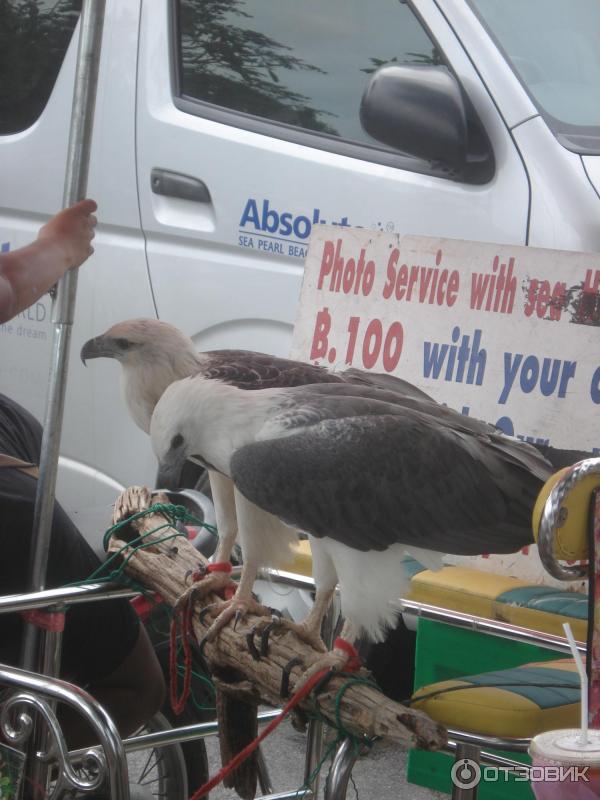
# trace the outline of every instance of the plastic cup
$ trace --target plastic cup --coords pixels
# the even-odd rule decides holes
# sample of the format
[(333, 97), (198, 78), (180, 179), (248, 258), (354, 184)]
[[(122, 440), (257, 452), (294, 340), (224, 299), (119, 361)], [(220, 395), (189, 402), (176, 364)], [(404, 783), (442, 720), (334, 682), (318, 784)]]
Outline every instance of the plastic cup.
[(580, 728), (549, 731), (535, 736), (530, 743), (529, 752), (532, 759), (531, 785), (537, 800), (597, 800), (600, 796), (600, 730), (588, 730), (586, 744)]

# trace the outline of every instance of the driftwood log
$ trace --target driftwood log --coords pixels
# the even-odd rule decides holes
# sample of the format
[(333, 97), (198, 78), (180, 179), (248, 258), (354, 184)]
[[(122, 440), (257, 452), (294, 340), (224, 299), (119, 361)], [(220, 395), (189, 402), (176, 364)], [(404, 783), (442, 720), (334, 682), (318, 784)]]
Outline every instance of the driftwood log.
[[(206, 644), (204, 654), (217, 686), (221, 691), (255, 703), (262, 702), (277, 707), (283, 703), (280, 694), (283, 668), (296, 658), (298, 663), (290, 671), (290, 686), (292, 691), (304, 673), (322, 655), (283, 626), (274, 628), (269, 638), (268, 653), (258, 660), (248, 647), (248, 635), (269, 623), (272, 617), (249, 613), (234, 629), (231, 623), (224, 627), (214, 642)], [(348, 681), (348, 676), (335, 674), (318, 696), (318, 712), (332, 724), (336, 725), (336, 700), (340, 720), (345, 730), (357, 736), (382, 737), (394, 740), (406, 746), (434, 750), (442, 748), (446, 741), (446, 730), (419, 710), (410, 709), (390, 700), (377, 690), (364, 684), (353, 684), (339, 697), (341, 687)], [(123, 556), (127, 558), (125, 570), (129, 575), (161, 596), (167, 604), (174, 606), (189, 588), (191, 573), (207, 563), (205, 558), (183, 537), (156, 542), (165, 536), (165, 529), (155, 531), (167, 522), (166, 517), (159, 512), (142, 516), (114, 532), (108, 548), (112, 554), (124, 547)], [(145, 487), (132, 487), (121, 493), (115, 505), (112, 524), (120, 523), (147, 509), (155, 502), (168, 502), (167, 497), (153, 496)], [(199, 642), (218, 612), (209, 608), (200, 616), (202, 609), (222, 600), (217, 594), (210, 594), (203, 598), (194, 600), (192, 620), (194, 634)], [(126, 546), (128, 541), (145, 533), (143, 550)], [(308, 698), (299, 707), (309, 713), (315, 710), (314, 699)]]

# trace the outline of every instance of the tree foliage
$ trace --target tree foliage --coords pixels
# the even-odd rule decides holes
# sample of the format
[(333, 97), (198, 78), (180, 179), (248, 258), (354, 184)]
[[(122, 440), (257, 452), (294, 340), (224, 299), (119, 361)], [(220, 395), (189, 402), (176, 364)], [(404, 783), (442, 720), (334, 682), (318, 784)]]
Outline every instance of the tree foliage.
[(30, 126), (41, 113), (47, 102), (61, 65), (81, 9), (81, 0), (58, 0), (53, 4), (39, 0), (0, 0), (0, 134), (6, 134), (22, 130)]
[(284, 83), (285, 71), (297, 71), (324, 72), (319, 67), (312, 65), (293, 55), (291, 48), (251, 28), (252, 15), (245, 9), (245, 0), (183, 0), (180, 4), (181, 62), (182, 87), (184, 94), (231, 109), (314, 130), (333, 134), (337, 133), (323, 118), (330, 113), (312, 107), (307, 97), (288, 88)]

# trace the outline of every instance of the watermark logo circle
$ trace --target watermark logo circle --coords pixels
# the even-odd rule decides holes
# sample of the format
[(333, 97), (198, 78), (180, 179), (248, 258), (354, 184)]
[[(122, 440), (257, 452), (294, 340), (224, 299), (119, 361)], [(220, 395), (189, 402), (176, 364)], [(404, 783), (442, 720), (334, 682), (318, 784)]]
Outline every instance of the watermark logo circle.
[(463, 758), (455, 762), (451, 770), (451, 778), (452, 782), (457, 788), (465, 790), (471, 789), (478, 785), (481, 779), (481, 769), (478, 763), (470, 759)]

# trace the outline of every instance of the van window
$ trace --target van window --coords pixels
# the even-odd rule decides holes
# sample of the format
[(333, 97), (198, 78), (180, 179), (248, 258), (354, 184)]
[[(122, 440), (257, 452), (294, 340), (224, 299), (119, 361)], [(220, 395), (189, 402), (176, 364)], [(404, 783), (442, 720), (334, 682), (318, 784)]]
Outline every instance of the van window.
[(0, 134), (16, 133), (30, 127), (41, 114), (50, 96), (80, 12), (82, 0), (1, 0), (0, 5)]
[(250, 116), (319, 135), (382, 149), (360, 126), (359, 111), (362, 95), (371, 75), (380, 67), (389, 64), (441, 64), (440, 53), (410, 8), (401, 0), (327, 0), (234, 0), (224, 3), (219, 0), (178, 0), (179, 92), (181, 97), (236, 112), (238, 117), (232, 124), (253, 129)]
[(600, 2), (594, 0), (470, 0), (473, 6), (496, 41), (546, 120), (563, 145), (577, 152), (599, 154), (600, 150)]

